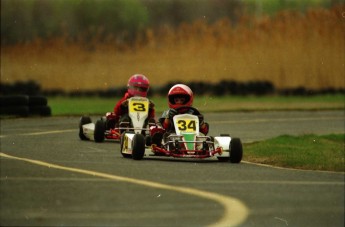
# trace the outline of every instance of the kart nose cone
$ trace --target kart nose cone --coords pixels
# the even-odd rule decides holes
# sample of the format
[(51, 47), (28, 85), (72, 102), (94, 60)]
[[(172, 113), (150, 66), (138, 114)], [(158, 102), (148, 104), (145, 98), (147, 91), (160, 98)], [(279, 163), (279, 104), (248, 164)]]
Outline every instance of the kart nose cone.
[(182, 134), (183, 138), (183, 139), (186, 143), (187, 149), (190, 150), (194, 150), (194, 148), (195, 142), (194, 144), (196, 133), (183, 132)]

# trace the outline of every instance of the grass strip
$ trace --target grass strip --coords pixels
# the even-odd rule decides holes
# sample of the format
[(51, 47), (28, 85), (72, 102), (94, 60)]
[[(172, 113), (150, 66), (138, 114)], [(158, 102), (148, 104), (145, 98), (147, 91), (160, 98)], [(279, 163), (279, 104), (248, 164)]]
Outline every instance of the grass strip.
[[(307, 96), (293, 96), (289, 97), (281, 96), (227, 96), (220, 97), (210, 96), (198, 96), (194, 97), (194, 106), (204, 113), (209, 112), (249, 111), (289, 110), (335, 110), (344, 109), (344, 95), (341, 94), (337, 95), (322, 95), (306, 97)], [(103, 115), (107, 112), (112, 112), (117, 101), (120, 100), (120, 97), (109, 98), (93, 97), (76, 97), (72, 98), (68, 97), (48, 97), (48, 104), (52, 109), (52, 115), (77, 115), (90, 114)], [(168, 108), (167, 99), (166, 97), (154, 96), (156, 97), (149, 98), (155, 103), (156, 111), (157, 113), (161, 113)]]
[(344, 148), (345, 134), (338, 134), (320, 135), (309, 134), (305, 135), (299, 136), (284, 135), (267, 140), (244, 145), (244, 155), (243, 160), (256, 163), (267, 164), (275, 166), (309, 170), (318, 170), (344, 172), (345, 170), (344, 161), (345, 153)]

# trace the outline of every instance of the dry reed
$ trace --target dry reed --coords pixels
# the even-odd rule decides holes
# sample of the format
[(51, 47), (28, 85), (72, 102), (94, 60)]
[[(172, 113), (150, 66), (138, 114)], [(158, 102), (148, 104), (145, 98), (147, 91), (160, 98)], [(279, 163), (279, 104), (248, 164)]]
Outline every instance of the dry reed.
[(265, 80), (270, 81), (278, 88), (288, 88), (300, 86), (313, 89), (328, 88), (345, 88), (345, 47), (344, 43), (345, 33), (344, 25), (345, 15), (345, 4), (329, 9), (317, 9), (309, 10), (305, 14), (287, 11), (282, 12), (272, 17), (265, 17), (257, 18), (245, 16), (240, 19), (236, 25), (232, 25), (227, 19), (220, 20), (213, 24), (207, 24), (202, 19), (191, 24), (182, 24), (176, 29), (166, 27), (158, 31), (147, 30), (146, 35), (130, 48), (121, 48), (113, 42), (111, 36), (107, 42), (100, 43), (96, 41), (87, 44), (67, 42), (65, 38), (58, 38), (47, 41), (37, 40), (31, 43), (2, 47), (1, 56), (1, 82), (8, 82), (35, 80), (41, 84), (44, 89), (60, 88), (68, 91), (82, 89), (104, 89), (125, 85), (129, 76), (136, 73), (142, 73), (148, 76), (153, 86), (158, 86), (170, 81), (198, 81), (217, 82), (222, 79), (242, 81), (257, 80)]

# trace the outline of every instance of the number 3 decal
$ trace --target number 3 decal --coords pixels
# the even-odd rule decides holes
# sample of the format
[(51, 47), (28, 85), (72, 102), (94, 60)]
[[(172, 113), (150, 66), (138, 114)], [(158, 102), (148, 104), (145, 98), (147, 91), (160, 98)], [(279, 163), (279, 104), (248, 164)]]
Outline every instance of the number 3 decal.
[(141, 103), (134, 103), (132, 104), (133, 106), (133, 110), (136, 111), (146, 111), (145, 104)]
[(176, 123), (178, 123), (178, 129), (182, 131), (196, 131), (196, 122), (193, 120), (188, 121), (184, 120), (180, 120)]

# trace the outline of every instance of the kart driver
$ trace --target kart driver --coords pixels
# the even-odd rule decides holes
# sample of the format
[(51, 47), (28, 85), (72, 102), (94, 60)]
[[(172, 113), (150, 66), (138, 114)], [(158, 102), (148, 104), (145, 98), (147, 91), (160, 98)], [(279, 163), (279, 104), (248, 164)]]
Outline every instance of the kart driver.
[[(202, 114), (195, 108), (191, 109), (187, 107), (191, 107), (192, 107), (193, 99), (193, 93), (191, 89), (187, 85), (181, 84), (176, 84), (169, 90), (168, 95), (168, 104), (170, 109), (163, 112), (162, 116), (159, 120), (159, 122), (162, 126), (163, 129), (158, 128), (154, 128), (151, 130), (152, 140), (152, 144), (160, 146), (163, 138), (167, 138), (168, 135), (172, 133), (176, 133), (173, 122), (173, 117), (178, 114), (188, 114), (197, 115), (199, 118), (199, 129), (202, 134), (207, 135), (209, 130), (209, 125), (205, 122)], [(187, 108), (178, 108), (180, 107), (185, 107)]]
[(204, 122), (204, 118), (202, 114), (194, 108), (194, 109), (185, 108), (181, 108), (177, 110), (176, 109), (183, 106), (192, 107), (193, 101), (193, 93), (191, 89), (187, 85), (181, 84), (176, 84), (169, 90), (168, 95), (168, 104), (170, 109), (164, 112), (159, 120), (162, 126), (166, 131), (168, 133), (175, 133), (175, 129), (173, 123), (173, 117), (178, 114), (185, 114), (185, 113), (199, 116), (200, 132), (207, 136), (209, 129), (208, 123)]
[[(147, 77), (141, 74), (135, 74), (130, 77), (128, 81), (127, 87), (127, 91), (123, 97), (119, 100), (114, 108), (114, 113), (107, 113), (106, 117), (107, 121), (107, 129), (113, 128), (121, 122), (125, 121), (129, 123), (128, 108), (128, 99), (135, 96), (146, 97), (149, 89), (149, 81)], [(150, 101), (149, 108), (149, 112), (148, 121), (155, 124), (155, 111), (153, 102)]]

